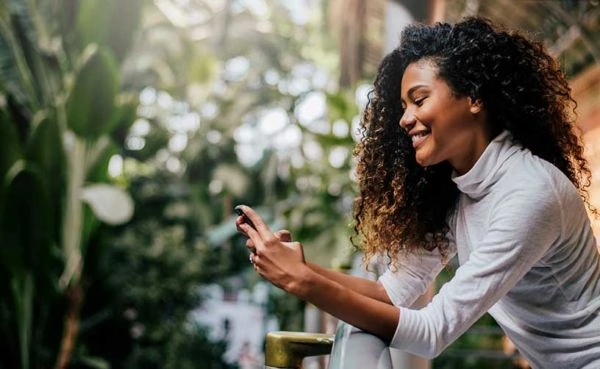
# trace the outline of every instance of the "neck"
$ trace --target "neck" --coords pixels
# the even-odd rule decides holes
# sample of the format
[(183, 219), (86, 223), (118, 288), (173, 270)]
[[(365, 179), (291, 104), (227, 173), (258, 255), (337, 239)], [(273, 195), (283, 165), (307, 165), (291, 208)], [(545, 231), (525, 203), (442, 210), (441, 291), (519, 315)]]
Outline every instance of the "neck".
[(499, 133), (494, 130), (487, 122), (484, 111), (477, 116), (478, 120), (469, 124), (473, 124), (474, 129), (469, 140), (470, 142), (467, 149), (461, 157), (453, 160), (449, 161), (451, 165), (457, 173), (457, 174), (462, 175), (469, 171), (481, 156), (489, 144)]

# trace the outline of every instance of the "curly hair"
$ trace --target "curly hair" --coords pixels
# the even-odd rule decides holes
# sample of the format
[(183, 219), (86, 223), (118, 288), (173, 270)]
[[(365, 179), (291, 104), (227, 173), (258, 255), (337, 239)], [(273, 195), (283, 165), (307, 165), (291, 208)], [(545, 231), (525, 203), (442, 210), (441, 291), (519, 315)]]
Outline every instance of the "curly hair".
[(365, 261), (376, 255), (388, 255), (391, 265), (397, 265), (396, 261), (401, 254), (437, 249), (446, 256), (449, 242), (446, 237), (449, 217), (455, 208), (459, 193), (451, 177), (452, 169), (447, 162), (425, 167), (418, 166), (409, 136), (398, 124), (404, 112), (400, 100), (400, 86), (403, 73), (409, 64), (423, 60), (434, 62), (439, 76), (457, 96), (479, 99), (487, 110), (488, 121), (493, 132), (510, 131), (516, 141), (536, 155), (551, 163), (561, 170), (578, 189), (589, 209), (595, 211), (589, 202), (587, 188), (590, 183), (591, 174), (583, 154), (583, 146), (575, 127), (575, 104), (565, 77), (558, 64), (546, 51), (541, 43), (527, 38), (520, 32), (501, 29), (485, 18), (469, 17), (456, 24), (438, 23), (431, 25), (416, 24), (406, 27), (401, 35), (400, 46), (385, 57), (380, 65), (361, 124), (361, 138), (355, 149), (359, 193), (354, 205), (354, 245), (364, 251)]

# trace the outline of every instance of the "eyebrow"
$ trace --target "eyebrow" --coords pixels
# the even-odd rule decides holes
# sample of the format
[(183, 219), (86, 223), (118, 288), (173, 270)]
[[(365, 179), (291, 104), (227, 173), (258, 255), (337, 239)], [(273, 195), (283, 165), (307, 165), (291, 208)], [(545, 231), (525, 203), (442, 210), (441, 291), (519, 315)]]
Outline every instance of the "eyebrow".
[[(407, 96), (411, 99), (414, 99), (413, 95), (415, 91), (419, 89), (420, 88), (426, 88), (427, 86), (423, 84), (419, 84), (419, 85), (412, 86), (407, 92)], [(404, 99), (402, 97), (400, 102), (405, 103)]]

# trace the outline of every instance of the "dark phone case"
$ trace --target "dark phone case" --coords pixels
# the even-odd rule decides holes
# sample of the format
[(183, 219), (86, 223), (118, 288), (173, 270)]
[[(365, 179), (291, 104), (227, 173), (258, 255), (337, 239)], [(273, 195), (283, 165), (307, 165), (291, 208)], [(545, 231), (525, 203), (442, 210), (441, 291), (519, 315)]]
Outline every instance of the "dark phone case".
[(248, 217), (241, 209), (239, 206), (235, 206), (237, 207), (234, 207), (234, 211), (239, 215), (243, 217), (245, 223), (249, 224), (252, 228), (255, 228), (254, 224), (252, 222)]

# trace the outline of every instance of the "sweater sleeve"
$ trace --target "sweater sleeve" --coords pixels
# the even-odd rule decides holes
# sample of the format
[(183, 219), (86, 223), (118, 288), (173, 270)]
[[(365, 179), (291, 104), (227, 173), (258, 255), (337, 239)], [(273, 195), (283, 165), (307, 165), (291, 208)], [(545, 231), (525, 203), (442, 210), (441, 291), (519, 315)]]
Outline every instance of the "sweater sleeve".
[[(437, 249), (430, 252), (424, 252), (418, 255), (408, 255), (401, 260), (397, 268), (393, 269), (388, 268), (385, 273), (380, 276), (379, 281), (385, 289), (390, 299), (395, 306), (412, 306), (419, 296), (426, 292), (427, 288), (439, 273), (444, 266), (443, 259)], [(455, 248), (452, 248), (451, 253), (447, 259), (450, 259), (455, 253)]]
[(518, 282), (560, 237), (562, 224), (561, 207), (557, 195), (547, 188), (535, 186), (527, 189), (515, 189), (508, 191), (497, 201), (490, 216), (487, 232), (479, 244), (475, 245), (467, 261), (457, 269), (455, 276), (440, 289), (438, 293), (426, 307), (420, 310), (413, 310), (401, 306), (399, 322), (390, 346), (418, 355), (431, 358), (436, 356), (465, 331), (491, 307), (513, 288)]

